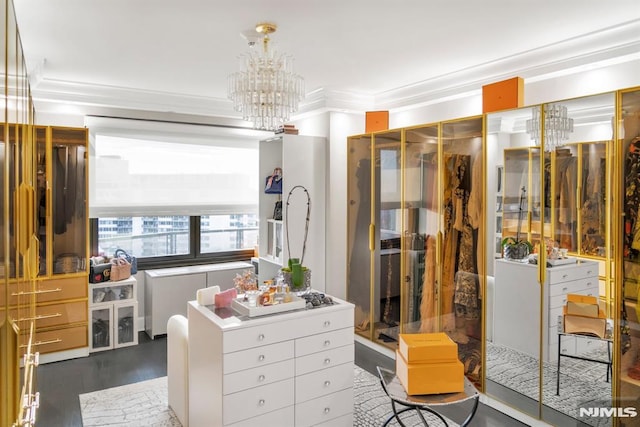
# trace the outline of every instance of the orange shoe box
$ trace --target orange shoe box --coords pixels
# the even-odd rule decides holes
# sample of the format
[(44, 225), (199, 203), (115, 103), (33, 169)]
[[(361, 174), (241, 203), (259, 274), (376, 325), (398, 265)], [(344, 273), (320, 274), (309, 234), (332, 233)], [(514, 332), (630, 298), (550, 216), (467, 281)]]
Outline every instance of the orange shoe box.
[(396, 375), (409, 395), (436, 394), (462, 392), (464, 389), (464, 365), (458, 360), (445, 362), (427, 363), (408, 363), (397, 349), (396, 354)]
[(445, 333), (402, 334), (399, 335), (399, 351), (406, 361), (410, 363), (419, 363), (426, 362), (433, 363), (458, 361), (458, 351), (457, 344)]

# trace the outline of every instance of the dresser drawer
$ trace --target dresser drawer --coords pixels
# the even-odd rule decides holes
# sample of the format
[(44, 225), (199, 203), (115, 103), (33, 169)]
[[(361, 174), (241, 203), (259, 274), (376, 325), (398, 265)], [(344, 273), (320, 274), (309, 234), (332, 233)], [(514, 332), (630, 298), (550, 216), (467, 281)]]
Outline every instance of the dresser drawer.
[(298, 321), (296, 321), (294, 325), (297, 337), (303, 337), (346, 328), (351, 328), (352, 330), (354, 325), (353, 310), (324, 311), (324, 313), (320, 307), (317, 314), (306, 316)]
[[(598, 285), (595, 280), (585, 279), (584, 281), (578, 281), (587, 287), (580, 289), (573, 289), (579, 287), (578, 285), (574, 286), (572, 285), (567, 287), (572, 290), (566, 293), (553, 296), (549, 297), (549, 304), (550, 308), (562, 307), (566, 305), (567, 301), (567, 293), (583, 295), (598, 296)], [(564, 288), (566, 286), (558, 285), (553, 286), (558, 287)]]
[(223, 424), (226, 425), (258, 416), (279, 409), (293, 405), (294, 401), (294, 379), (286, 380), (223, 396)]
[(33, 351), (41, 352), (41, 354), (84, 347), (88, 347), (88, 330), (86, 325), (84, 326), (80, 326), (41, 332), (36, 332), (34, 340), (34, 344)]
[(351, 413), (346, 415), (323, 422), (314, 426), (316, 427), (354, 427), (353, 418), (353, 413)]
[(354, 375), (354, 367), (353, 363), (347, 363), (345, 364), (295, 377), (295, 399), (296, 403), (304, 402), (321, 396), (334, 393), (347, 388), (352, 388)]
[[(36, 302), (40, 303), (74, 299), (80, 299), (87, 298), (88, 292), (88, 275), (84, 275), (77, 277), (68, 277), (57, 279), (39, 280), (35, 282), (36, 290)], [(9, 284), (10, 303), (12, 305), (24, 304), (31, 295), (15, 295), (18, 291), (25, 292), (24, 285), (19, 286), (15, 283)]]
[(238, 351), (267, 345), (294, 339), (296, 335), (291, 324), (296, 322), (277, 322), (268, 324), (252, 327), (229, 331), (223, 334), (223, 349), (224, 353), (229, 353)]
[[(273, 411), (257, 417), (248, 419), (228, 425), (228, 427), (254, 427), (259, 426), (263, 427), (280, 426), (284, 427), (287, 426), (293, 426), (295, 418), (294, 411), (294, 406), (290, 406), (274, 411)], [(348, 427), (352, 427), (350, 423)]]
[(552, 297), (560, 295), (565, 295), (571, 293), (579, 293), (585, 295), (591, 294), (597, 296), (599, 289), (599, 281), (597, 277), (590, 278), (586, 278), (575, 280), (549, 285), (549, 296)]
[[(88, 310), (86, 301), (79, 301), (75, 302), (54, 304), (43, 306), (37, 306), (35, 310), (36, 324), (36, 328), (40, 329), (75, 323), (87, 322)], [(25, 319), (32, 319), (26, 307), (21, 309), (15, 309), (11, 310), (12, 317), (17, 320), (21, 327), (25, 327)]]
[(330, 332), (308, 336), (303, 338), (300, 338), (295, 341), (295, 355), (298, 357), (318, 352), (324, 350), (340, 347), (354, 343), (354, 329), (351, 327)]
[(329, 421), (353, 413), (353, 388), (347, 389), (296, 405), (295, 418), (295, 423), (296, 427), (303, 426), (313, 426), (324, 423), (323, 425), (334, 425)]
[(294, 360), (290, 359), (285, 361), (236, 372), (229, 374), (223, 376), (223, 394), (225, 395), (238, 392), (244, 390), (269, 384), (291, 378), (293, 377), (294, 369)]
[(587, 262), (568, 266), (558, 266), (547, 269), (548, 281), (551, 284), (588, 278), (595, 277), (597, 283), (598, 272), (599, 274), (597, 262)]
[(223, 356), (223, 373), (227, 374), (243, 370), (278, 362), (289, 359), (293, 359), (294, 355), (294, 341), (290, 340), (270, 345), (248, 349), (231, 353), (225, 353)]
[(296, 376), (336, 366), (346, 363), (354, 361), (354, 345), (352, 339), (350, 344), (345, 346), (329, 350), (325, 350), (298, 358), (296, 358), (295, 367), (295, 372)]

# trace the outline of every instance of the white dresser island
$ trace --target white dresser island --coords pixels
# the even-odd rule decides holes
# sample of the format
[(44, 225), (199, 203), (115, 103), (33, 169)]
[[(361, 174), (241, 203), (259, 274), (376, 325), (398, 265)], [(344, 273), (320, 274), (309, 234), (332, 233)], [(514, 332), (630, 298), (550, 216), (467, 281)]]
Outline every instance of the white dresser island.
[(195, 300), (188, 303), (189, 342), (189, 423), (191, 427), (232, 426), (352, 426), (353, 414), (354, 347), (354, 305), (333, 297), (335, 304), (311, 309), (305, 309), (252, 318), (240, 316), (230, 308), (218, 308), (198, 305)]

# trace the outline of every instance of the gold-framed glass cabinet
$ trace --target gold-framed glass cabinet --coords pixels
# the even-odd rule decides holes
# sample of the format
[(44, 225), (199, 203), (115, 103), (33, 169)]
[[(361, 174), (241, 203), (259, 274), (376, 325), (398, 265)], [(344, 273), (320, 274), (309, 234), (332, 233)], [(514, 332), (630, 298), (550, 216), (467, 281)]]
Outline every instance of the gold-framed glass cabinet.
[(629, 418), (619, 418), (619, 426), (636, 426), (640, 417), (640, 308), (638, 299), (640, 294), (640, 200), (640, 87), (617, 91), (617, 153), (614, 163), (616, 181), (615, 192), (617, 202), (613, 222), (616, 231), (613, 242), (615, 260), (613, 264), (614, 276), (622, 279), (615, 282), (615, 292), (616, 300), (614, 316), (616, 320), (615, 327), (616, 349), (614, 361), (614, 384), (617, 384), (615, 406), (623, 411), (635, 410), (636, 416)]
[[(33, 293), (37, 271), (37, 258), (38, 244), (34, 233), (35, 225), (34, 205), (35, 171), (35, 156), (33, 128), (34, 114), (26, 67), (12, 1), (0, 1), (0, 14), (3, 25), (0, 60), (2, 99), (0, 106), (3, 118), (0, 128), (0, 265), (0, 425), (33, 425), (37, 405), (35, 369), (37, 357), (33, 348), (35, 304)], [(21, 360), (24, 366), (20, 370)]]
[[(487, 209), (486, 225), (493, 235), (494, 257), (486, 258), (487, 289), (486, 368), (486, 393), (532, 416), (557, 425), (570, 425), (580, 422), (593, 422), (579, 409), (594, 406), (611, 407), (613, 394), (611, 372), (605, 362), (613, 359), (614, 301), (612, 226), (615, 143), (615, 93), (609, 93), (486, 114), (487, 141), (488, 199), (496, 201), (496, 209)], [(568, 293), (597, 296), (603, 313), (610, 320), (604, 337), (565, 335), (562, 321)], [(526, 238), (534, 248), (534, 256), (521, 262), (503, 259), (499, 242), (506, 237)], [(567, 125), (565, 134), (554, 133), (553, 129), (563, 119)], [(556, 113), (566, 108), (567, 121)], [(610, 420), (598, 420), (599, 425), (610, 425)]]
[(465, 374), (482, 389), (482, 339), (485, 239), (483, 216), (484, 204), (484, 174), (483, 119), (479, 116), (409, 128), (348, 137), (348, 178), (347, 299), (356, 305), (356, 334), (394, 350), (398, 347), (398, 333), (411, 333), (444, 331), (458, 344), (459, 356), (465, 367)]

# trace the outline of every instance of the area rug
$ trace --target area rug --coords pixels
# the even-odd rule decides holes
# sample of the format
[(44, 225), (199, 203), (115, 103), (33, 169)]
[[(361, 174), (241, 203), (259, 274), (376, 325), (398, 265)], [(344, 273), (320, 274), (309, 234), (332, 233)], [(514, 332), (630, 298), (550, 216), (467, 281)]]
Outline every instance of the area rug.
[[(606, 381), (606, 366), (602, 364), (581, 360), (561, 358), (560, 395), (556, 395), (557, 367), (557, 361), (543, 363), (543, 404), (590, 425), (599, 427), (610, 425), (610, 420), (606, 418), (595, 418), (591, 419), (579, 418), (579, 407), (591, 407), (610, 406), (612, 393), (611, 382)], [(488, 343), (486, 349), (487, 379), (502, 385), (530, 398), (537, 400), (539, 396), (539, 365), (538, 360), (528, 355), (500, 345)], [(601, 360), (607, 360), (606, 350), (592, 352), (583, 356)]]
[[(172, 410), (167, 406), (167, 377), (161, 377), (155, 379), (79, 395), (83, 423), (84, 427), (97, 426), (124, 427), (140, 426), (180, 427), (181, 425)], [(378, 378), (366, 371), (356, 366), (354, 382), (354, 426), (363, 427), (368, 427), (382, 424), (392, 413), (390, 401), (382, 389)], [(418, 426), (422, 424), (416, 415), (403, 414), (402, 419), (406, 426)], [(435, 421), (435, 417), (425, 412), (425, 417), (428, 422)], [(455, 422), (449, 421), (451, 426), (457, 426)]]

